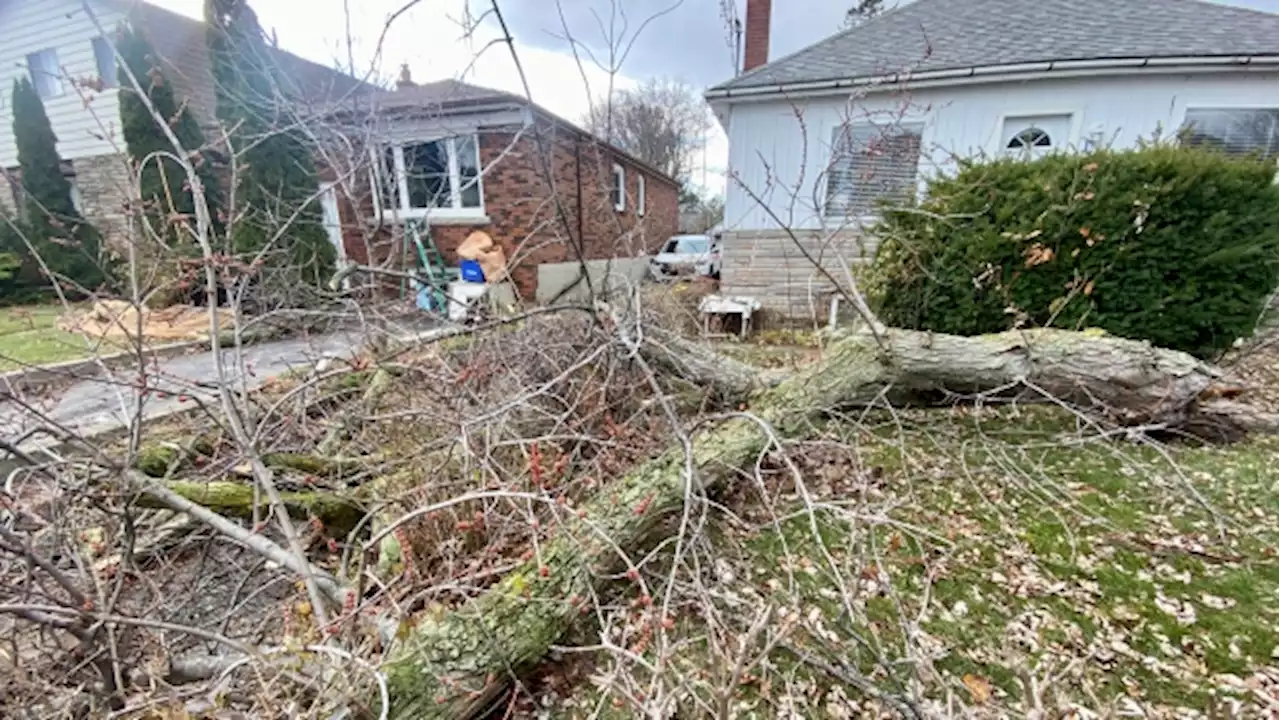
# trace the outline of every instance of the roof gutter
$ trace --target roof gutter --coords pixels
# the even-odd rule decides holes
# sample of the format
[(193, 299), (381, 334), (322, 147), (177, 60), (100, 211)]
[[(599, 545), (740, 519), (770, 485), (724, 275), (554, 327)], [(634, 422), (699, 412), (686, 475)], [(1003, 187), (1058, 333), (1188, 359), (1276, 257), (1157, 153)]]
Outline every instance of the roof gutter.
[(703, 95), (708, 101), (742, 99), (800, 93), (829, 93), (847, 89), (868, 88), (873, 90), (881, 86), (898, 86), (909, 83), (915, 86), (926, 83), (930, 85), (962, 84), (968, 82), (992, 82), (1005, 79), (1026, 79), (1030, 76), (1048, 75), (1061, 76), (1122, 72), (1143, 69), (1168, 72), (1177, 69), (1203, 71), (1223, 67), (1256, 66), (1260, 69), (1277, 66), (1280, 60), (1277, 55), (1205, 56), (1069, 60), (994, 65), (918, 72), (908, 72), (869, 76), (709, 90)]

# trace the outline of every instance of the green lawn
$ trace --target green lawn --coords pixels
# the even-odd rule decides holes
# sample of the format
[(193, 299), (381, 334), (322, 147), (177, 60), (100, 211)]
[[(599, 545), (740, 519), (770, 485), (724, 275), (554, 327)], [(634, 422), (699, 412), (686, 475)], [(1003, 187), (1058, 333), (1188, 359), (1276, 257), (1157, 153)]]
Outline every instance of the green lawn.
[(94, 347), (80, 334), (64, 332), (56, 327), (57, 318), (65, 312), (63, 306), (56, 304), (0, 308), (0, 371), (8, 371), (35, 365), (45, 364), (88, 357), (94, 353)]
[[(911, 697), (925, 716), (1025, 717), (1040, 709), (1043, 717), (1079, 717), (1082, 709), (1106, 715), (1262, 717), (1274, 692), (1277, 645), (1277, 438), (1265, 437), (1226, 447), (1085, 437), (1072, 418), (1046, 408), (972, 411), (908, 411), (827, 422), (814, 440), (793, 445), (789, 453), (808, 489), (812, 512), (805, 511), (791, 470), (774, 462), (763, 478), (775, 513), (768, 513), (757, 486), (728, 499), (736, 519), (716, 522), (713, 559), (735, 569), (730, 580), (705, 577), (718, 621), (732, 628), (720, 642), (736, 658), (739, 638), (750, 637), (750, 671), (731, 699), (737, 717), (874, 717), (891, 704), (854, 689), (848, 678), (861, 678), (885, 696)], [(733, 663), (708, 650), (707, 620), (696, 606), (687, 606), (674, 632), (685, 689), (710, 701)], [(591, 691), (568, 700), (559, 716), (580, 718), (618, 698)], [(751, 636), (747, 626), (763, 607), (779, 618)]]

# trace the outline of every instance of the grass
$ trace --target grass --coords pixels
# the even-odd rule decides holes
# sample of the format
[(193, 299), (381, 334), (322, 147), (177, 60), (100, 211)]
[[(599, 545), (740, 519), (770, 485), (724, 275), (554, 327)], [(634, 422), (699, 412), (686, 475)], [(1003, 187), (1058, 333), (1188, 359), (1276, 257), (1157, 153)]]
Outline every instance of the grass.
[[(776, 530), (756, 490), (739, 496), (735, 513), (748, 521), (720, 522), (714, 556), (737, 567), (732, 585), (714, 587), (724, 616), (745, 625), (759, 606), (793, 620), (772, 627), (786, 639), (770, 650), (733, 696), (740, 717), (812, 716), (857, 717), (884, 710), (830, 670), (861, 675), (886, 694), (915, 695), (924, 713), (946, 715), (965, 707), (978, 716), (1027, 716), (1037, 704), (1056, 717), (1086, 708), (1104, 715), (1140, 712), (1151, 718), (1218, 713), (1243, 704), (1245, 717), (1266, 713), (1261, 697), (1273, 697), (1277, 640), (1277, 439), (1272, 436), (1225, 447), (1084, 438), (1071, 418), (1047, 408), (970, 411), (904, 411), (860, 421), (832, 421), (790, 453), (818, 507), (811, 515), (800, 504), (792, 476), (781, 467), (764, 476), (780, 524)], [(714, 678), (730, 659), (708, 653), (703, 621), (688, 616), (680, 625), (687, 672)], [(571, 706), (595, 706), (598, 689)]]
[(31, 366), (90, 357), (95, 351), (82, 335), (63, 331), (57, 328), (56, 321), (65, 309), (59, 304), (45, 304), (41, 305), (0, 308), (0, 371), (9, 371)]
[[(1063, 678), (1047, 681), (1059, 709), (1074, 702), (1089, 708), (1120, 698), (1160, 713), (1176, 707), (1204, 711), (1225, 696), (1239, 695), (1231, 678), (1244, 678), (1272, 663), (1276, 646), (1276, 438), (1259, 439), (1234, 448), (1161, 446), (1110, 442), (1064, 445), (1072, 430), (1051, 413), (1022, 413), (937, 426), (934, 417), (910, 427), (882, 426), (864, 448), (863, 462), (883, 471), (886, 488), (902, 493), (887, 514), (897, 525), (866, 527), (837, 512), (819, 514), (829, 547), (848, 548), (877, 588), (865, 596), (865, 623), (888, 658), (931, 645), (939, 701), (948, 689), (973, 702), (982, 696), (968, 687), (990, 685), (992, 696), (982, 702), (1027, 702), (1029, 672)], [(777, 535), (763, 532), (744, 543), (759, 568), (786, 567)], [(820, 592), (832, 577), (823, 572), (801, 585), (795, 600), (837, 617), (841, 608)], [(784, 526), (791, 553), (812, 554), (819, 548), (806, 518)], [(860, 670), (869, 676), (885, 674), (885, 688), (910, 682), (863, 653), (854, 653)], [(919, 638), (898, 629), (903, 618), (919, 618)]]

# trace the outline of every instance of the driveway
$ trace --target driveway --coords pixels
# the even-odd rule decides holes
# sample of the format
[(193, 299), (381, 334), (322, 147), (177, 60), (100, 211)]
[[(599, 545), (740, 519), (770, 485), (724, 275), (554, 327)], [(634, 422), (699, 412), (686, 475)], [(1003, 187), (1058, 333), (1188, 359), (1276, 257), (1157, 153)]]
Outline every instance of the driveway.
[[(78, 382), (39, 399), (29, 400), (31, 409), (14, 400), (0, 401), (0, 436), (10, 441), (21, 440), (20, 447), (28, 452), (58, 444), (44, 432), (27, 436), (32, 430), (50, 422), (83, 437), (131, 426), (137, 394), (137, 366), (116, 371), (106, 376)], [(278, 340), (244, 347), (238, 351), (243, 362), (238, 362), (236, 349), (226, 349), (221, 352), (227, 385), (238, 388), (242, 379), (248, 388), (254, 389), (291, 368), (311, 365), (325, 358), (344, 358), (354, 356), (363, 345), (363, 337), (356, 331)], [(198, 353), (161, 360), (149, 369), (149, 385), (154, 389), (144, 400), (142, 416), (145, 420), (165, 415), (190, 404), (193, 398), (216, 402), (219, 384), (214, 352)]]

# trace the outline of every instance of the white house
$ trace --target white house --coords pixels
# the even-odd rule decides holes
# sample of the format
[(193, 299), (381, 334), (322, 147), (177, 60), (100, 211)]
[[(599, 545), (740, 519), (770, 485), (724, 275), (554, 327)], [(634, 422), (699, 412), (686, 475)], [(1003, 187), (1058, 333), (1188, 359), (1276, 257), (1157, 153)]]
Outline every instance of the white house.
[[(109, 237), (129, 198), (128, 166), (120, 127), (116, 61), (110, 41), (126, 22), (145, 35), (155, 50), (158, 61), (180, 100), (186, 102), (199, 122), (208, 129), (214, 126), (215, 89), (208, 55), (205, 23), (137, 0), (0, 0), (0, 211), (14, 211), (21, 205), (15, 180), (18, 161), (12, 133), (11, 90), (15, 79), (28, 76), (40, 95), (58, 141), (57, 147), (82, 209)], [(353, 78), (278, 49), (273, 57), (298, 94), (310, 99), (341, 95), (362, 84)]]
[[(874, 252), (875, 240), (862, 230), (880, 197), (917, 191), (927, 176), (953, 168), (956, 157), (1004, 153), (1032, 154), (1098, 145), (1132, 146), (1141, 139), (1185, 133), (1192, 142), (1218, 143), (1233, 152), (1277, 152), (1278, 54), (1280, 27), (1276, 15), (1190, 0), (917, 0), (787, 56), (768, 62), (770, 0), (747, 0), (744, 73), (709, 90), (705, 95), (727, 133), (730, 148), (722, 288), (725, 293), (758, 297), (767, 307), (794, 317), (824, 314), (832, 278), (840, 280), (851, 263)], [(818, 270), (806, 255), (818, 260), (827, 272)]]

